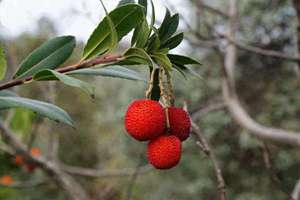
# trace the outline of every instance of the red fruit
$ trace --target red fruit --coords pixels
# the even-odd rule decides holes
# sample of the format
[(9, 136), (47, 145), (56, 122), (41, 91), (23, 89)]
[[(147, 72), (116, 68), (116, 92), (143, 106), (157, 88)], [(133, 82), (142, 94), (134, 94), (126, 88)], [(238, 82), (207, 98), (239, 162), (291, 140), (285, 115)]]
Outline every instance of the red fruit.
[(34, 157), (38, 157), (42, 154), (41, 153), (40, 149), (36, 147), (32, 147), (30, 150), (30, 154)]
[(17, 166), (21, 166), (25, 164), (25, 163), (24, 159), (22, 155), (17, 154), (14, 159), (14, 162)]
[(145, 141), (154, 139), (163, 134), (165, 130), (165, 115), (163, 107), (157, 101), (149, 100), (136, 100), (129, 106), (125, 116), (125, 126), (127, 131), (131, 136), (137, 140), (141, 141)]
[(150, 142), (149, 141), (148, 147), (147, 154), (149, 162), (156, 168), (159, 169), (169, 169), (175, 166), (179, 163), (181, 156), (181, 141), (175, 136), (171, 135), (163, 135), (154, 140)]
[(27, 163), (25, 166), (27, 171), (31, 173), (33, 173), (37, 167), (36, 165)]
[(5, 186), (9, 186), (12, 185), (13, 181), (13, 178), (9, 175), (5, 175), (1, 177), (0, 178), (0, 184)]
[(170, 132), (174, 135), (176, 136), (182, 141), (186, 140), (189, 136), (191, 129), (191, 123), (190, 118), (188, 113), (181, 108), (171, 107), (167, 109), (168, 110), (170, 126)]

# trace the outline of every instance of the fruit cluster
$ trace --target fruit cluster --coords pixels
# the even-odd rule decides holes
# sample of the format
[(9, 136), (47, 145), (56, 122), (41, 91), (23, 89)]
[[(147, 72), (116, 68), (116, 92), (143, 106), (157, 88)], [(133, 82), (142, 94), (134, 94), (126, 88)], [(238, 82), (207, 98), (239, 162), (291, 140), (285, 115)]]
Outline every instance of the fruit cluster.
[(147, 152), (147, 156), (150, 163), (157, 169), (169, 169), (177, 165), (180, 161), (182, 148), (181, 143), (189, 137), (191, 125), (190, 117), (187, 112), (180, 108), (170, 107), (164, 109), (162, 105), (157, 101), (145, 99), (140, 100), (136, 100), (129, 106), (125, 116), (125, 126), (128, 133), (135, 139), (139, 141), (149, 141)]
[[(36, 165), (26, 160), (22, 155), (18, 154), (16, 154), (14, 160), (14, 164), (21, 167), (25, 167), (25, 169), (29, 172), (34, 172), (37, 167)], [(30, 154), (34, 157), (39, 157), (41, 154), (41, 152), (39, 148), (35, 147), (34, 147), (30, 149)]]

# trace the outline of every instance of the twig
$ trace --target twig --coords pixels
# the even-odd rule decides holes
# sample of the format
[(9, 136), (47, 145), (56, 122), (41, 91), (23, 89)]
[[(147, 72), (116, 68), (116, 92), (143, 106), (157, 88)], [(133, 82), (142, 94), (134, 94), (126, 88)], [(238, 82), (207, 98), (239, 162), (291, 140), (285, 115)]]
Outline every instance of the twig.
[[(110, 170), (105, 170), (93, 169), (77, 167), (71, 166), (63, 165), (61, 166), (65, 172), (75, 175), (91, 177), (100, 178), (108, 178), (117, 177), (130, 176), (134, 174), (135, 173), (135, 169), (130, 168), (130, 169)], [(138, 172), (138, 174), (144, 174), (149, 172), (154, 168), (149, 165), (144, 165), (146, 166), (140, 166)]]
[(87, 194), (83, 189), (72, 177), (65, 173), (58, 167), (56, 163), (46, 160), (41, 154), (39, 157), (35, 157), (30, 154), (27, 150), (26, 146), (16, 137), (14, 133), (13, 133), (0, 122), (0, 134), (2, 137), (4, 141), (6, 141), (10, 148), (11, 148), (17, 153), (21, 155), (27, 160), (35, 164), (39, 167), (61, 187), (69, 196), (72, 200), (88, 200), (90, 199)]
[(271, 155), (270, 149), (269, 149), (268, 145), (264, 142), (263, 141), (262, 150), (262, 154), (264, 163), (268, 173), (269, 173), (271, 181), (276, 185), (277, 185), (282, 192), (290, 198), (291, 197), (289, 193), (283, 188), (283, 186), (282, 182), (278, 176), (272, 164)]
[[(222, 84), (223, 97), (227, 107), (233, 119), (243, 127), (249, 130), (249, 134), (250, 133), (262, 139), (268, 140), (281, 143), (289, 144), (300, 148), (300, 133), (271, 127), (267, 127), (262, 125), (258, 123), (253, 119), (252, 119), (242, 106), (237, 95), (235, 87), (234, 70), (236, 66), (236, 45), (232, 44), (229, 44), (230, 48), (227, 48), (226, 51), (225, 62), (222, 62), (223, 73)], [(234, 32), (231, 31), (229, 37), (234, 39)], [(234, 2), (230, 6), (235, 6)], [(236, 1), (232, 0), (230, 1)]]
[[(117, 61), (122, 58), (118, 54), (117, 56), (109, 55), (110, 56), (99, 57), (89, 60), (85, 61), (72, 65), (61, 68), (56, 69), (57, 72), (64, 73), (80, 69), (92, 67), (96, 65), (108, 63), (112, 62)], [(7, 89), (15, 86), (24, 84), (33, 80), (33, 78), (31, 75), (30, 77), (19, 79), (12, 80), (8, 82), (4, 83), (0, 85), (0, 90)]]
[[(217, 190), (218, 188), (219, 198), (221, 200), (226, 200), (226, 185), (223, 177), (221, 168), (220, 167), (216, 157), (214, 153), (209, 144), (202, 133), (201, 129), (200, 128), (193, 120), (193, 118), (191, 118), (192, 132), (196, 137), (196, 143), (199, 147), (206, 155), (211, 161), (213, 165), (215, 173), (217, 179), (218, 185)], [(187, 105), (185, 102), (183, 109), (187, 111), (188, 111), (187, 106)]]
[(222, 173), (222, 171), (217, 160), (215, 155), (211, 149), (208, 143), (202, 133), (199, 127), (193, 122), (192, 123), (192, 131), (196, 137), (198, 142), (199, 141), (202, 145), (201, 146), (201, 150), (203, 150), (205, 154), (209, 157), (212, 162), (217, 180), (218, 184), (219, 199), (222, 200), (226, 200), (226, 188), (224, 179)]
[(298, 180), (295, 186), (291, 195), (291, 200), (299, 200), (300, 198), (300, 180)]
[(253, 46), (245, 44), (242, 43), (237, 41), (233, 38), (230, 36), (226, 34), (218, 33), (219, 36), (226, 39), (227, 41), (235, 46), (240, 49), (243, 50), (254, 53), (259, 55), (271, 57), (275, 58), (282, 59), (290, 61), (298, 62), (300, 61), (300, 57), (298, 56), (293, 56), (289, 55), (276, 51), (272, 50), (268, 50)]
[(35, 180), (25, 181), (15, 181), (10, 185), (0, 185), (0, 187), (5, 187), (19, 189), (30, 188), (37, 187), (43, 185), (47, 183), (47, 181), (43, 179), (39, 180)]

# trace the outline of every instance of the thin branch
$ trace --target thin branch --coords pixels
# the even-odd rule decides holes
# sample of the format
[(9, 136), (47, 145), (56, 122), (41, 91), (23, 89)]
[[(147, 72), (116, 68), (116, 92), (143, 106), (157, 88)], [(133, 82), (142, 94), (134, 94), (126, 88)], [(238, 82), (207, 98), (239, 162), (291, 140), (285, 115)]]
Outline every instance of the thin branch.
[[(64, 171), (70, 174), (82, 176), (92, 177), (99, 178), (108, 178), (117, 177), (132, 176), (136, 171), (136, 169), (134, 168), (125, 169), (115, 170), (103, 170), (86, 168), (63, 165), (61, 166)], [(138, 174), (144, 174), (149, 172), (154, 168), (149, 165), (147, 165), (139, 167)]]
[[(227, 48), (226, 57), (226, 62), (222, 62), (223, 72), (222, 88), (224, 100), (231, 115), (235, 121), (248, 130), (250, 134), (265, 140), (273, 141), (281, 143), (289, 144), (300, 148), (300, 133), (271, 127), (267, 127), (258, 123), (253, 119), (249, 115), (242, 106), (237, 95), (234, 83), (235, 81), (233, 74), (234, 70), (236, 66), (236, 59), (235, 52), (236, 44), (230, 43), (231, 48)], [(234, 34), (229, 36), (230, 38), (234, 38)], [(235, 6), (233, 3), (231, 6)], [(232, 0), (230, 1), (236, 1)]]
[[(226, 186), (222, 172), (222, 171), (215, 155), (208, 142), (202, 133), (202, 132), (199, 126), (193, 121), (196, 118), (191, 117), (192, 132), (196, 137), (196, 143), (199, 147), (211, 161), (213, 165), (215, 174), (217, 179), (218, 185), (217, 190), (218, 188), (219, 198), (221, 200), (226, 200)], [(185, 102), (184, 109), (184, 110), (188, 111), (187, 107), (187, 105)], [(212, 109), (211, 113), (213, 111)], [(206, 115), (208, 113), (207, 111)]]
[(291, 200), (298, 200), (300, 199), (300, 180), (298, 180), (295, 186), (291, 195), (291, 199), (292, 198)]
[(243, 50), (256, 54), (264, 56), (273, 57), (273, 58), (282, 59), (295, 62), (299, 62), (300, 61), (300, 57), (298, 56), (293, 56), (285, 54), (284, 53), (272, 50), (268, 50), (253, 46), (245, 44), (242, 43), (237, 41), (232, 37), (226, 34), (218, 33), (219, 36), (226, 39), (228, 42), (240, 49)]
[(35, 180), (23, 181), (15, 181), (10, 185), (0, 185), (0, 187), (4, 187), (18, 189), (30, 188), (37, 187), (43, 185), (47, 183), (47, 181), (43, 179), (39, 180)]
[(225, 182), (223, 177), (221, 168), (220, 167), (216, 157), (205, 138), (200, 129), (193, 121), (192, 123), (192, 134), (193, 132), (197, 139), (197, 140), (201, 145), (201, 150), (203, 150), (205, 154), (209, 157), (212, 162), (217, 180), (218, 184), (218, 188), (219, 198), (221, 200), (226, 200), (226, 187)]
[[(65, 73), (76, 70), (86, 68), (92, 67), (96, 65), (108, 63), (120, 60), (121, 58), (121, 56), (117, 55), (118, 56), (108, 55), (110, 56), (99, 57), (89, 60), (85, 61), (72, 65), (61, 68), (56, 69), (56, 71), (61, 73)], [(7, 89), (15, 86), (24, 84), (33, 80), (33, 78), (31, 75), (30, 77), (19, 79), (12, 80), (8, 82), (4, 83), (0, 85), (0, 90)]]
[(56, 164), (56, 163), (46, 160), (42, 155), (38, 157), (35, 157), (30, 154), (27, 150), (26, 146), (16, 137), (14, 133), (13, 133), (0, 122), (0, 134), (5, 142), (17, 153), (23, 156), (28, 161), (33, 163), (39, 167), (51, 178), (69, 195), (70, 199), (75, 200), (88, 200), (90, 199), (86, 193), (80, 185), (70, 176), (62, 171)]

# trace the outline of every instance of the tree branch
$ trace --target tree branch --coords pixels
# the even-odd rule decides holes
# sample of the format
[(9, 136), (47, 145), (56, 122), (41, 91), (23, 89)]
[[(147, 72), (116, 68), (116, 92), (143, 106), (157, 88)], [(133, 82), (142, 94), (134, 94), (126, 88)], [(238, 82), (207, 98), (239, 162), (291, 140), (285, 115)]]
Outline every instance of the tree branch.
[[(56, 71), (61, 73), (65, 73), (76, 70), (86, 68), (92, 67), (96, 65), (108, 63), (120, 60), (121, 58), (121, 56), (117, 55), (116, 56), (110, 55), (109, 56), (99, 57), (89, 60), (85, 61), (72, 65), (61, 68), (56, 69)], [(4, 83), (0, 85), (0, 90), (2, 90), (10, 88), (15, 86), (24, 84), (33, 80), (33, 78), (32, 76), (24, 78), (12, 80), (8, 82)]]
[(70, 198), (70, 199), (75, 200), (88, 200), (90, 199), (86, 193), (80, 185), (70, 176), (62, 171), (54, 162), (48, 161), (42, 156), (36, 157), (32, 156), (27, 150), (26, 146), (7, 128), (4, 126), (2, 122), (0, 122), (0, 135), (2, 136), (3, 140), (7, 142), (8, 143), (10, 148), (11, 148), (17, 153), (21, 155), (27, 160), (35, 164), (39, 167), (63, 189)]
[[(236, 66), (236, 59), (235, 52), (236, 46), (232, 42), (229, 49), (228, 47), (226, 51), (226, 57), (225, 60), (227, 61), (222, 63), (223, 70), (222, 87), (224, 100), (231, 115), (235, 120), (237, 122), (243, 127), (247, 129), (252, 134), (262, 139), (288, 144), (298, 147), (300, 147), (300, 133), (274, 128), (264, 126), (258, 123), (253, 119), (249, 115), (242, 106), (237, 95), (234, 83), (235, 81), (233, 76), (234, 70)], [(233, 32), (231, 30), (229, 37), (234, 38)], [(235, 6), (235, 4), (231, 2), (230, 6)], [(229, 20), (235, 20), (234, 18)], [(235, 1), (236, 0), (230, 0)]]
[[(82, 176), (92, 177), (99, 178), (101, 177), (104, 178), (120, 177), (124, 176), (132, 176), (136, 171), (136, 169), (128, 168), (130, 169), (114, 170), (102, 170), (86, 168), (70, 166), (66, 165), (62, 165), (62, 169), (66, 172), (70, 174)], [(154, 168), (149, 165), (145, 165), (138, 168), (138, 174), (142, 174), (150, 172), (150, 171)]]
[[(195, 119), (195, 115), (194, 117), (192, 116), (191, 118), (192, 132), (196, 137), (196, 143), (199, 147), (212, 162), (214, 169), (215, 174), (217, 179), (218, 185), (217, 190), (218, 188), (219, 198), (221, 200), (226, 200), (226, 185), (223, 177), (221, 168), (220, 167), (216, 157), (209, 144), (202, 133), (202, 132), (199, 126), (193, 121)], [(187, 106), (187, 104), (184, 105), (184, 110), (188, 111)], [(212, 111), (206, 112), (206, 114), (213, 111), (215, 110), (210, 110)]]

